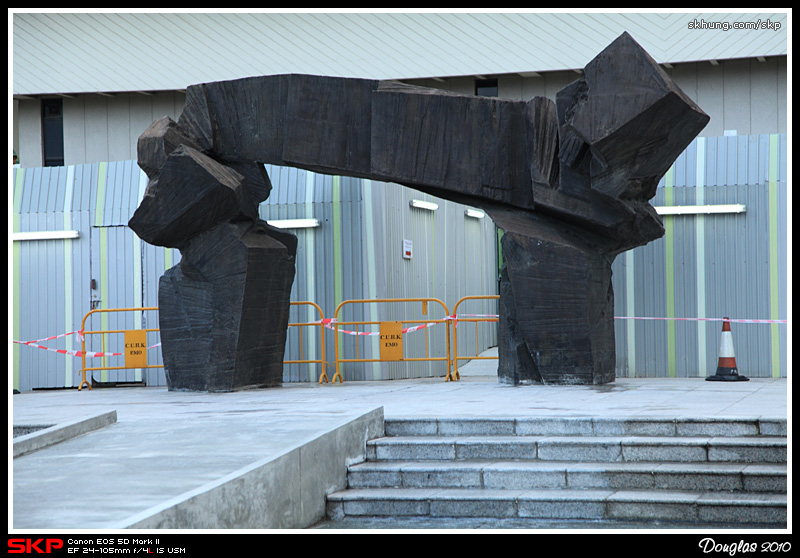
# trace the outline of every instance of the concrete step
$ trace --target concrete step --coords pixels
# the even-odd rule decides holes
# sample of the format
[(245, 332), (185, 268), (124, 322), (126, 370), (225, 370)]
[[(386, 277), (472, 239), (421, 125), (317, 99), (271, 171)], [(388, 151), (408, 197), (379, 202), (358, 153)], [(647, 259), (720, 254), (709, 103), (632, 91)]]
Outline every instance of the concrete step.
[(367, 445), (367, 459), (372, 461), (389, 460), (457, 460), (480, 459), (519, 459), (553, 461), (606, 462), (638, 462), (645, 461), (668, 462), (733, 462), (756, 463), (786, 463), (787, 441), (784, 437), (632, 436), (490, 436), (477, 435), (473, 436), (391, 436), (369, 441)]
[(335, 521), (350, 517), (463, 518), (661, 522), (685, 522), (701, 524), (785, 525), (787, 512), (787, 443), (785, 422), (754, 419), (561, 418), (489, 419), (392, 419), (385, 422), (385, 437), (367, 441), (365, 462), (348, 467), (348, 489), (328, 496), (328, 516)]
[(742, 494), (722, 492), (591, 489), (538, 489), (534, 490), (453, 488), (443, 489), (409, 488), (395, 489), (370, 488), (366, 489), (350, 489), (329, 495), (327, 503), (328, 518), (340, 520), (346, 517), (416, 517), (425, 518), (446, 517), (450, 518), (467, 517), (608, 520), (665, 521), (720, 523), (751, 523), (780, 525), (786, 523), (787, 497), (782, 494)]
[(348, 486), (352, 488), (448, 488), (503, 489), (644, 489), (770, 493), (787, 493), (787, 464), (702, 463), (644, 462), (580, 463), (565, 461), (495, 461), (475, 460), (446, 462), (432, 461), (394, 461), (366, 462), (349, 467)]
[(528, 436), (615, 436), (623, 435), (640, 436), (770, 436), (787, 437), (787, 424), (785, 419), (733, 418), (718, 417), (712, 418), (608, 417), (599, 418), (585, 417), (490, 418), (436, 418), (432, 419), (418, 418), (394, 418), (385, 420), (385, 434), (389, 436), (507, 435)]

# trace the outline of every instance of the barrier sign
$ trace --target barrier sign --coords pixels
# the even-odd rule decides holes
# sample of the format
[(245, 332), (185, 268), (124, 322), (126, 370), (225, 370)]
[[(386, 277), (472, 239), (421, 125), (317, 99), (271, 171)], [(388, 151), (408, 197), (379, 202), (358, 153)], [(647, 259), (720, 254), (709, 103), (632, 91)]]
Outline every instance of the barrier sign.
[(380, 322), (380, 352), (381, 360), (386, 361), (399, 361), (403, 360), (403, 331), (402, 322)]
[(126, 330), (124, 335), (125, 351), (124, 349), (125, 359), (125, 364), (127, 368), (143, 368), (147, 367), (147, 355), (146, 336), (147, 332), (144, 330)]

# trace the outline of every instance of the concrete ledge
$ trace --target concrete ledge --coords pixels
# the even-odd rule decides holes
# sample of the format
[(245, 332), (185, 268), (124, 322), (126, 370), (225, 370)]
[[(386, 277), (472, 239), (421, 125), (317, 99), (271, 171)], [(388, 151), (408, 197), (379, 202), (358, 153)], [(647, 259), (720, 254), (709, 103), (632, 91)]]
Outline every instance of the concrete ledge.
[[(13, 457), (16, 458), (89, 432), (102, 428), (117, 421), (116, 411), (108, 411), (90, 417), (50, 426), (13, 439)], [(15, 427), (23, 427), (27, 425), (15, 425)]]
[(308, 527), (325, 516), (326, 495), (345, 488), (347, 467), (364, 460), (367, 439), (384, 436), (384, 418), (382, 406), (292, 449), (280, 456), (267, 458), (133, 516), (120, 523), (116, 528), (156, 529), (288, 529)]

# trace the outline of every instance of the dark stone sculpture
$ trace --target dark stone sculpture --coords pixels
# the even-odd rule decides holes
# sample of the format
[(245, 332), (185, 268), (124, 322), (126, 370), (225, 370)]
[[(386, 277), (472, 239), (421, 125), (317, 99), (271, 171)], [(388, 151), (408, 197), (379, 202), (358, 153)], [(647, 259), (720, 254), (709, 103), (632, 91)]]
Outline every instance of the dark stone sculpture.
[(142, 239), (152, 244), (180, 248), (182, 261), (163, 275), (159, 285), (159, 312), (162, 352), (169, 390), (230, 391), (246, 388), (279, 386), (283, 377), (283, 357), (288, 325), (289, 299), (295, 271), (296, 237), (258, 220), (258, 203), (266, 199), (272, 187), (263, 164), (238, 162), (222, 163), (198, 150), (195, 143), (181, 132), (175, 122), (163, 117), (149, 127), (139, 140), (139, 163), (150, 179), (145, 196), (128, 224)]
[(614, 380), (613, 296), (610, 267), (617, 254), (663, 236), (663, 225), (649, 202), (662, 175), (709, 120), (628, 34), (623, 34), (586, 66), (581, 78), (558, 93), (556, 102), (538, 97), (525, 101), (466, 96), (389, 81), (298, 75), (265, 76), (189, 86), (185, 108), (177, 123), (165, 118), (155, 122), (139, 139), (139, 163), (151, 179), (145, 196), (129, 225), (145, 242), (181, 248), (182, 262), (163, 276), (159, 293), (163, 355), (171, 389), (227, 390), (280, 384), (296, 239), (257, 220), (257, 204), (270, 194), (264, 163), (397, 183), (441, 197), (485, 209), (502, 231), (503, 266), (500, 286), (499, 376), (502, 383), (606, 383)]

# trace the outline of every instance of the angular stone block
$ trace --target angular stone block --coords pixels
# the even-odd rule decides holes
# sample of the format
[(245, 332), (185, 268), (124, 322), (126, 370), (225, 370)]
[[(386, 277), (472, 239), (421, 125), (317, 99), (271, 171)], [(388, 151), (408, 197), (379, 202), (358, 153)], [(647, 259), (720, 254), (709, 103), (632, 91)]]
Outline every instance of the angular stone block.
[(194, 85), (187, 88), (185, 105), (177, 123), (189, 136), (194, 138), (201, 149), (225, 161), (259, 162), (270, 164), (280, 164), (282, 159), (285, 106), (287, 101), (289, 76), (264, 76)]
[(218, 223), (233, 220), (241, 214), (252, 219), (256, 217), (256, 208), (245, 189), (245, 178), (237, 172), (192, 148), (181, 144), (169, 154), (156, 178), (149, 182), (142, 201), (130, 220), (129, 225), (139, 237), (151, 244), (179, 248), (185, 245), (190, 239)]
[(499, 364), (498, 374), (501, 382), (515, 385), (529, 383), (577, 384), (602, 384), (614, 380), (613, 290), (611, 280), (611, 259), (603, 249), (603, 245), (592, 241), (579, 229), (569, 227), (537, 214), (490, 210), (489, 214), (504, 233), (501, 242), (505, 262), (501, 272), (498, 342)]
[(157, 176), (170, 154), (181, 145), (200, 151), (199, 147), (169, 116), (163, 116), (152, 123), (138, 139), (137, 146), (138, 164), (151, 180)]
[(288, 246), (281, 241), (282, 232), (273, 233), (267, 223), (223, 223), (193, 238), (182, 250), (182, 261), (162, 276), (159, 288), (160, 330), (164, 362), (169, 389), (197, 391), (230, 391), (247, 388), (276, 386), (281, 384), (283, 373), (283, 356), (288, 324), (289, 296), (294, 276), (294, 256), (296, 246)]
[(532, 210), (535, 202), (531, 183), (548, 185), (553, 178), (557, 139), (557, 122), (554, 103), (546, 99), (535, 98), (529, 102), (459, 95), (445, 92), (432, 93), (430, 89), (382, 82), (373, 96), (372, 111), (372, 174), (446, 198), (454, 197), (475, 204), (478, 200), (498, 202)]
[(292, 75), (289, 80), (289, 92), (287, 100), (282, 158), (287, 164), (324, 172), (342, 173), (351, 176), (370, 176), (370, 145), (371, 116), (370, 105), (373, 92), (377, 88), (378, 81), (301, 75)]
[(657, 183), (685, 147), (708, 121), (708, 116), (680, 90), (665, 71), (625, 32), (585, 66), (582, 78), (558, 93), (557, 102), (564, 143), (573, 145), (562, 154), (561, 160), (572, 168), (578, 169), (588, 180), (592, 189), (611, 198), (648, 200), (654, 196)]
[(547, 192), (537, 198), (537, 205), (583, 221), (586, 228), (619, 241), (619, 252), (644, 244), (663, 235), (663, 225), (648, 202), (654, 196), (657, 184), (678, 156), (710, 119), (672, 80), (628, 33), (623, 33), (585, 67), (582, 77), (558, 92), (556, 99), (559, 124), (559, 141), (560, 181), (557, 195)]

